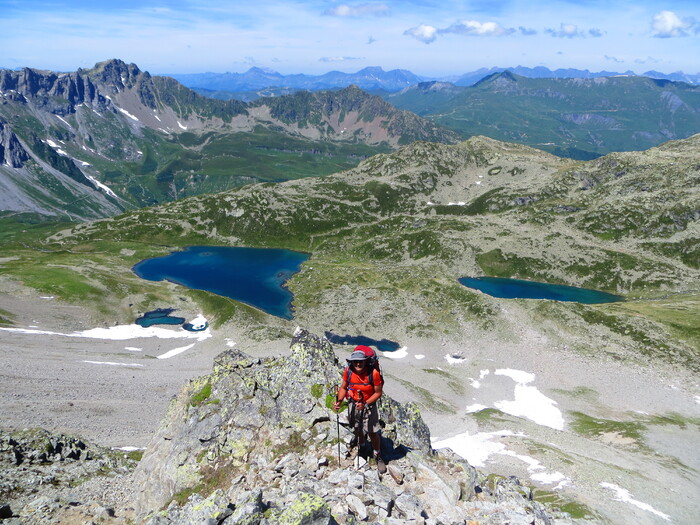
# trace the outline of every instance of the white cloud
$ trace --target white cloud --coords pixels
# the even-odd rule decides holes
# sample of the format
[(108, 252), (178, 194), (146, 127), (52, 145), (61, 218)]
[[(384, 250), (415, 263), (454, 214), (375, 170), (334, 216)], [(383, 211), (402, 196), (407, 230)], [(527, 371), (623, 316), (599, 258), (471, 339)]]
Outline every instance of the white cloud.
[(689, 31), (695, 25), (693, 19), (682, 19), (675, 13), (671, 11), (662, 11), (653, 16), (652, 24), (653, 36), (660, 38), (667, 38), (687, 36)]
[(608, 55), (604, 55), (604, 57), (607, 61), (611, 61), (617, 63), (624, 63), (625, 61), (614, 56)]
[(511, 28), (505, 28), (494, 22), (481, 22), (473, 20), (464, 20), (454, 24), (447, 28), (439, 31), (442, 33), (453, 33), (474, 36), (503, 36), (511, 34), (516, 31)]
[(328, 16), (347, 17), (360, 17), (368, 15), (382, 16), (388, 14), (390, 10), (389, 6), (387, 4), (379, 3), (366, 3), (353, 6), (342, 4), (334, 8), (326, 10), (323, 14)]
[(432, 26), (421, 24), (421, 25), (411, 28), (405, 31), (404, 34), (405, 35), (411, 36), (427, 44), (433, 42), (436, 38), (438, 31), (438, 29)]
[(560, 30), (548, 29), (545, 31), (550, 34), (554, 37), (563, 38), (572, 38), (584, 36), (583, 33), (579, 32), (577, 25), (574, 24), (560, 23)]
[(361, 60), (363, 58), (361, 57), (339, 56), (334, 56), (336, 57), (330, 56), (332, 57), (323, 57), (319, 58), (320, 63), (321, 62), (341, 62), (357, 60)]
[[(462, 20), (455, 23), (444, 29), (440, 29), (430, 25), (422, 24), (404, 31), (404, 35), (411, 36), (427, 44), (432, 43), (436, 39), (439, 34), (457, 34), (481, 37), (506, 36), (517, 32), (512, 28), (506, 28), (495, 22), (481, 22), (474, 20)], [(520, 28), (521, 33), (527, 35), (536, 34), (534, 30)]]

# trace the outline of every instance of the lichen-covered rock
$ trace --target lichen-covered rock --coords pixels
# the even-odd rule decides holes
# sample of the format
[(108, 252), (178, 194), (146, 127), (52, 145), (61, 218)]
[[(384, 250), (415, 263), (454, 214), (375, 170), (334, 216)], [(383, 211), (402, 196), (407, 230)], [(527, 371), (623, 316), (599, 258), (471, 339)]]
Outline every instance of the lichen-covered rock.
[(164, 420), (135, 473), (135, 485), (138, 489), (137, 512), (151, 525), (195, 523), (321, 525), (362, 521), (448, 523), (466, 523), (470, 518), (484, 524), (525, 519), (547, 524), (548, 515), (539, 504), (523, 496), (523, 488), (513, 480), (494, 485), (493, 493), (481, 489), (479, 501), (474, 500), (479, 473), (465, 461), (448, 451), (432, 452), (428, 429), (414, 405), (402, 405), (384, 395), (379, 414), (383, 420), (382, 453), (391, 468), (391, 475), (380, 476), (373, 463), (342, 444), (338, 455), (338, 437), (349, 440), (351, 432), (342, 425), (339, 436), (333, 411), (326, 407), (326, 394), (338, 383), (342, 369), (328, 341), (299, 328), (293, 338), (289, 356), (262, 359), (253, 357), (231, 349), (217, 356), (212, 374), (191, 381), (172, 402)]

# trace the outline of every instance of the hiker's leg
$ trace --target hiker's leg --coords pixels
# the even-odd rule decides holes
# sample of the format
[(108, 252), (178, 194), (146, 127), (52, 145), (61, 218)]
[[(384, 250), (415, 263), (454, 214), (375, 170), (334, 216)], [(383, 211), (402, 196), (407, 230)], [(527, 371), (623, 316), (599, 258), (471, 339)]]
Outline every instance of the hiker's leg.
[(380, 428), (378, 415), (378, 411), (376, 405), (370, 405), (368, 408), (367, 430), (374, 452), (377, 453), (380, 451), (381, 443), (381, 439), (379, 433)]
[(381, 437), (379, 433), (380, 427), (378, 419), (378, 414), (376, 406), (372, 405), (369, 418), (369, 437), (372, 444), (373, 452), (373, 457), (376, 463), (378, 471), (381, 475), (386, 472), (387, 468), (381, 454)]
[(373, 450), (375, 454), (380, 452), (381, 442), (379, 434), (375, 432), (371, 432), (373, 433), (369, 433), (370, 441), (372, 445)]

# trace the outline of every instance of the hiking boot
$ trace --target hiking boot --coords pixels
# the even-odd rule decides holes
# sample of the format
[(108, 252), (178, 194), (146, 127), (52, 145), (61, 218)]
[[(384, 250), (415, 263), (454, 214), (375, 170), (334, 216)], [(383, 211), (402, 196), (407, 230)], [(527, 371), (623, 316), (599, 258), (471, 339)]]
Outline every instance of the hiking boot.
[(374, 457), (377, 467), (377, 469), (380, 474), (384, 474), (387, 470), (386, 465), (381, 456), (377, 451), (374, 455)]

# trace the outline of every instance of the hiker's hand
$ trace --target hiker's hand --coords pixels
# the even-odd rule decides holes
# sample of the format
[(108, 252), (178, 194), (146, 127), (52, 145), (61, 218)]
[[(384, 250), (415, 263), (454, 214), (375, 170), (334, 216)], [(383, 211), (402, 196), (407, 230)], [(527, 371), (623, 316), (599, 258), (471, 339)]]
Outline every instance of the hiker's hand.
[(342, 402), (337, 400), (336, 401), (333, 406), (334, 410), (334, 411), (338, 412), (341, 406)]
[(359, 401), (357, 402), (356, 403), (356, 409), (362, 411), (360, 410), (364, 410), (366, 405), (365, 404), (364, 402)]

